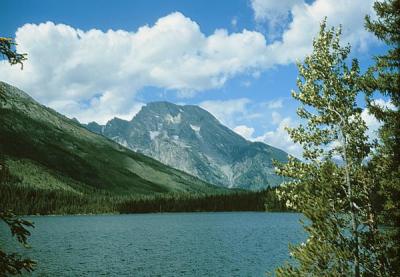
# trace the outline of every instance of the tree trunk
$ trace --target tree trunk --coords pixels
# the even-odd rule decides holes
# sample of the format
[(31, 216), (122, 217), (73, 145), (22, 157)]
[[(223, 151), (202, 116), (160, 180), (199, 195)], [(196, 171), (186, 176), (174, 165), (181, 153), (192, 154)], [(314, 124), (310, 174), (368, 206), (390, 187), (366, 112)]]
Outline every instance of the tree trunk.
[(359, 244), (358, 225), (358, 221), (356, 216), (355, 205), (353, 201), (353, 191), (351, 183), (350, 176), (349, 164), (347, 158), (347, 139), (343, 132), (342, 127), (341, 130), (343, 141), (343, 153), (345, 172), (345, 176), (347, 188), (347, 196), (349, 200), (350, 210), (352, 229), (352, 233), (355, 250), (354, 248), (354, 277), (360, 277), (360, 271), (359, 248)]

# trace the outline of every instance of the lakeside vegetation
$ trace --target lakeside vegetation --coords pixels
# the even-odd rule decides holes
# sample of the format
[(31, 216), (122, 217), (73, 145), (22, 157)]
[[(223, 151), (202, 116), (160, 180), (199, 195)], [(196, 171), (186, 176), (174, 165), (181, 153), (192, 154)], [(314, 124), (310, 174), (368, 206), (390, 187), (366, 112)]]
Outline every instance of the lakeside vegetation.
[[(275, 276), (355, 276), (400, 276), (400, 100), (400, 6), (400, 0), (390, 0), (374, 3), (374, 9), (379, 18), (373, 19), (366, 15), (365, 28), (386, 44), (388, 50), (382, 55), (375, 57), (375, 64), (362, 73), (357, 59), (351, 58), (351, 45), (341, 45), (341, 27), (328, 27), (326, 17), (321, 24), (319, 32), (313, 42), (313, 50), (298, 66), (297, 91), (292, 91), (292, 97), (299, 102), (297, 113), (303, 124), (293, 128), (287, 128), (290, 138), (301, 145), (303, 149), (302, 161), (292, 158), (285, 164), (277, 164), (279, 174), (292, 179), (279, 188), (278, 195), (285, 200), (288, 207), (302, 213), (308, 220), (302, 224), (309, 237), (303, 244), (288, 247), (295, 262), (286, 264), (276, 269)], [(363, 118), (363, 111), (373, 115), (382, 124), (378, 132), (378, 137), (375, 141), (368, 137), (367, 126)], [(360, 105), (359, 96), (365, 97), (366, 107)]]
[(257, 192), (245, 191), (234, 191), (229, 193), (213, 194), (188, 194), (181, 193), (161, 194), (149, 196), (125, 195), (117, 195), (98, 190), (94, 190), (90, 193), (79, 193), (63, 190), (52, 190), (37, 188), (24, 187), (17, 184), (5, 183), (0, 184), (0, 209), (5, 210), (12, 210), (17, 214), (26, 215), (77, 214), (116, 213), (137, 213), (160, 212), (194, 212), (243, 211), (283, 211), (287, 210), (284, 204), (278, 198), (276, 194), (276, 189), (270, 188)]
[(43, 166), (36, 162), (26, 159), (16, 159), (4, 155), (0, 159), (0, 210), (11, 210), (20, 215), (28, 215), (39, 214), (43, 215), (58, 214), (84, 214), (107, 213), (183, 212), (200, 211), (266, 211), (282, 211), (286, 210), (284, 203), (278, 199), (275, 188), (268, 187), (261, 191), (250, 191), (235, 189), (212, 190), (201, 192), (179, 192), (144, 194), (120, 192), (119, 190), (109, 190), (89, 186)]

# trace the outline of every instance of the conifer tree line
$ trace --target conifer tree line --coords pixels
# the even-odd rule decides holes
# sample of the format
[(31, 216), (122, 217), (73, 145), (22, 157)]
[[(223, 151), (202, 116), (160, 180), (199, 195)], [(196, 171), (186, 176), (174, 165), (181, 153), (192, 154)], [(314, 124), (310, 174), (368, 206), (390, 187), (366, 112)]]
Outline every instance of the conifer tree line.
[[(321, 24), (319, 33), (313, 41), (313, 51), (298, 66), (299, 76), (297, 82), (298, 91), (293, 91), (291, 96), (299, 102), (297, 113), (304, 123), (295, 128), (288, 128), (289, 136), (303, 147), (303, 160), (291, 158), (288, 163), (276, 165), (278, 174), (291, 178), (278, 191), (279, 198), (284, 200), (287, 207), (302, 213), (308, 220), (302, 223), (308, 235), (308, 240), (300, 245), (289, 247), (293, 261), (287, 263), (275, 271), (276, 276), (400, 276), (400, 113), (399, 109), (400, 99), (400, 0), (389, 0), (374, 3), (374, 8), (378, 17), (375, 21), (367, 16), (365, 27), (386, 44), (389, 49), (385, 55), (374, 57), (376, 63), (365, 72), (361, 74), (358, 61), (350, 58), (351, 49), (349, 45), (342, 46), (340, 42), (341, 27), (327, 28), (327, 18)], [(357, 102), (357, 97), (364, 95), (367, 103), (366, 107), (381, 123), (377, 140), (371, 143), (366, 134), (367, 127), (361, 116), (362, 109)], [(390, 101), (390, 105), (384, 106), (375, 101), (376, 96), (385, 97)]]
[[(176, 212), (211, 211), (282, 211), (286, 210), (284, 203), (278, 199), (275, 188), (268, 187), (261, 191), (232, 190), (217, 193), (213, 191), (201, 193), (162, 193), (147, 195), (120, 193), (76, 184), (71, 190), (55, 187), (42, 188), (28, 185), (36, 180), (27, 178), (23, 181), (18, 177), (13, 175), (9, 169), (6, 160), (0, 157), (0, 210), (5, 211), (9, 210), (19, 215), (77, 214), (120, 213)], [(48, 179), (41, 177), (40, 182), (46, 183)]]
[(286, 210), (284, 203), (278, 199), (275, 188), (268, 188), (262, 191), (235, 191), (227, 193), (213, 194), (174, 193), (150, 195), (120, 195), (100, 190), (94, 190), (89, 193), (85, 192), (79, 193), (62, 190), (53, 190), (33, 188), (18, 185), (18, 183), (4, 183), (0, 185), (0, 209), (5, 210), (12, 210), (15, 214), (24, 215), (75, 214), (121, 213), (175, 212), (218, 211), (282, 211)]

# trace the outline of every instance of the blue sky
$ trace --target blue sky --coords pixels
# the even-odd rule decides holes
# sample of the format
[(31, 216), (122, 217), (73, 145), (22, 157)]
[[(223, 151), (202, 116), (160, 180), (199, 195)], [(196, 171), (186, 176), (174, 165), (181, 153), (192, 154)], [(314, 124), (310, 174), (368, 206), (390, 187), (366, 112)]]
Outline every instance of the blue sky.
[[(4, 0), (2, 4), (3, 13), (0, 19), (0, 36), (16, 37), (19, 52), (29, 53), (23, 72), (16, 67), (11, 67), (4, 61), (0, 61), (0, 79), (22, 88), (40, 102), (70, 117), (76, 117), (83, 122), (95, 121), (103, 123), (115, 116), (130, 119), (146, 102), (163, 100), (183, 104), (197, 104), (211, 112), (224, 124), (249, 139), (262, 141), (298, 155), (301, 149), (292, 143), (283, 128), (297, 123), (295, 112), (297, 103), (290, 98), (290, 89), (296, 89), (295, 83), (297, 75), (295, 60), (302, 60), (311, 49), (311, 40), (318, 30), (319, 22), (324, 16), (328, 16), (328, 23), (334, 26), (343, 24), (343, 41), (353, 44), (352, 57), (358, 58), (363, 69), (372, 62), (371, 57), (384, 51), (384, 46), (363, 28), (363, 17), (367, 14), (372, 14), (372, 0), (317, 0), (313, 1), (293, 0), (166, 1), (162, 0), (138, 1), (28, 1)], [(367, 114), (365, 120), (372, 128), (376, 128), (377, 122)]]

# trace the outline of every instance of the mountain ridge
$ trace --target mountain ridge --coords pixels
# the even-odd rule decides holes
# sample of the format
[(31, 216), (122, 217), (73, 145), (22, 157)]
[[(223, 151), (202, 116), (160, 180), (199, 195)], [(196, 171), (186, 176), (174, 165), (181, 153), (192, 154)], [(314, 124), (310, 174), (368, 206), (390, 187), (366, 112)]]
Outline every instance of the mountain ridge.
[[(120, 194), (139, 194), (143, 195), (174, 192), (195, 193), (221, 192), (221, 189), (188, 174), (165, 165), (151, 158), (132, 151), (103, 136), (95, 134), (82, 127), (77, 121), (68, 118), (47, 107), (40, 104), (23, 91), (4, 82), (0, 82), (0, 153), (5, 160), (5, 164), (17, 172), (32, 172), (45, 170), (47, 174), (38, 174), (42, 176), (48, 176), (49, 174), (57, 180), (68, 180), (68, 182), (59, 182), (65, 184), (79, 183), (81, 187), (88, 187)], [(41, 178), (25, 185), (36, 186), (39, 181), (44, 182)]]
[(210, 183), (226, 187), (242, 188), (255, 190), (277, 185), (283, 180), (274, 173), (273, 159), (283, 162), (287, 161), (288, 154), (281, 150), (260, 142), (250, 142), (219, 122), (213, 115), (200, 107), (193, 105), (178, 105), (165, 101), (149, 102), (129, 121), (117, 118), (110, 119), (105, 125), (100, 125), (94, 122), (84, 125), (87, 129), (112, 139), (120, 144), (158, 160), (173, 167), (184, 171)]

